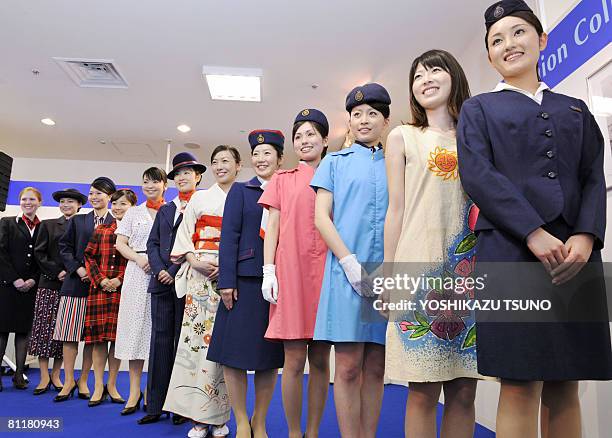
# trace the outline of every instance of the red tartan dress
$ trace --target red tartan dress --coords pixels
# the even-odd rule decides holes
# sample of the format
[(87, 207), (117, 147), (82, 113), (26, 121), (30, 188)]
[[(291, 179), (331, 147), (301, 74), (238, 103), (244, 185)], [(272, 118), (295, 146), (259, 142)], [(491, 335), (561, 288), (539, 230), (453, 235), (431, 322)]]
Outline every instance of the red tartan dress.
[(94, 232), (85, 251), (85, 264), (91, 284), (89, 291), (85, 321), (84, 338), (85, 343), (115, 341), (120, 298), (120, 288), (115, 292), (106, 292), (99, 285), (105, 279), (119, 278), (122, 283), (127, 261), (115, 248), (117, 223), (113, 221), (112, 223), (99, 225)]

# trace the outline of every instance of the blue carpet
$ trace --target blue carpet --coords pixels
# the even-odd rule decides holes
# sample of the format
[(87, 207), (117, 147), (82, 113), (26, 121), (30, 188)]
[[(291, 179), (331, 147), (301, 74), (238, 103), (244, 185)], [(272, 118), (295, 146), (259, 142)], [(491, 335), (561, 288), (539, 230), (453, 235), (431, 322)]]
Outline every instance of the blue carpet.
[[(164, 417), (159, 423), (142, 426), (135, 423), (143, 414), (142, 410), (131, 416), (123, 417), (119, 415), (122, 405), (112, 404), (108, 401), (95, 408), (88, 408), (86, 400), (81, 400), (75, 397), (63, 403), (53, 403), (52, 399), (57, 393), (52, 390), (40, 396), (33, 396), (32, 392), (39, 380), (38, 369), (29, 370), (30, 387), (27, 391), (14, 390), (10, 377), (3, 377), (4, 391), (0, 393), (0, 418), (5, 425), (6, 418), (15, 417), (47, 418), (60, 416), (63, 420), (63, 432), (50, 433), (40, 432), (29, 436), (113, 438), (126, 437), (134, 438), (143, 437), (185, 437), (191, 426), (187, 424), (176, 426)], [(385, 388), (381, 418), (377, 436), (388, 438), (403, 438), (403, 421), (407, 391), (404, 386), (388, 385)], [(279, 383), (276, 387), (268, 418), (268, 434), (270, 438), (287, 437), (287, 429), (282, 407)], [(339, 437), (331, 385), (329, 395), (320, 431), (320, 438)], [(118, 381), (118, 388), (123, 396), (127, 398), (129, 383), (127, 372), (121, 372)], [(491, 438), (496, 436), (493, 432), (477, 424), (475, 438)], [(253, 407), (253, 388), (252, 375), (249, 375), (249, 412)], [(27, 433), (14, 432), (9, 434), (0, 432), (0, 436), (19, 436)], [(235, 425), (233, 416), (229, 425), (232, 432), (230, 436), (234, 437)], [(90, 373), (89, 386), (93, 391), (93, 373)], [(441, 419), (442, 405), (438, 407), (438, 423)]]

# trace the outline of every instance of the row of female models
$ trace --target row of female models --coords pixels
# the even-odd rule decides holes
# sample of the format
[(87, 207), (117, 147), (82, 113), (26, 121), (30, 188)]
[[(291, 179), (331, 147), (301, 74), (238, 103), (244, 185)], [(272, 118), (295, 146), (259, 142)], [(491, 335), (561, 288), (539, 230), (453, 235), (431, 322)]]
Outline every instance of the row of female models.
[[(21, 376), (27, 351), (40, 357), (41, 377), (35, 395), (55, 386), (57, 402), (68, 400), (76, 390), (93, 408), (108, 399), (123, 404), (122, 416), (136, 412), (143, 398), (140, 379), (145, 359), (149, 359), (144, 424), (158, 421), (163, 413), (174, 413), (173, 422), (194, 421), (188, 437), (227, 436), (230, 410), (234, 410), (237, 438), (266, 437), (267, 412), (281, 366), (283, 407), (290, 438), (301, 437), (302, 383), (306, 359), (309, 365), (306, 437), (317, 437), (328, 392), (330, 345), (335, 347), (334, 403), (342, 437), (375, 437), (380, 415), (384, 376), (410, 384), (405, 420), (406, 437), (436, 437), (436, 405), (442, 389), (446, 400), (440, 435), (454, 438), (473, 437), (475, 422), (474, 401), (478, 379), (493, 377), (501, 381), (497, 426), (498, 437), (537, 437), (540, 411), (544, 437), (579, 437), (581, 432), (577, 380), (612, 378), (612, 358), (608, 323), (481, 323), (471, 312), (408, 312), (388, 321), (376, 312), (367, 282), (366, 262), (425, 262), (434, 267), (429, 273), (459, 278), (471, 275), (478, 261), (539, 262), (542, 289), (559, 290), (579, 279), (584, 262), (600, 263), (605, 227), (605, 186), (603, 178), (603, 137), (584, 102), (551, 91), (537, 77), (536, 64), (547, 39), (539, 20), (522, 0), (503, 0), (487, 8), (485, 41), (491, 65), (505, 78), (493, 91), (470, 98), (464, 70), (450, 53), (433, 49), (415, 59), (409, 75), (412, 122), (389, 131), (384, 152), (380, 141), (388, 128), (391, 100), (385, 88), (375, 82), (354, 88), (345, 99), (353, 145), (326, 155), (329, 127), (325, 114), (311, 108), (299, 112), (292, 129), (293, 149), (301, 161), (295, 169), (281, 170), (285, 139), (279, 130), (255, 130), (249, 136), (254, 179), (235, 183), (243, 162), (237, 148), (220, 145), (212, 152), (210, 166), (216, 183), (205, 190), (195, 191), (207, 167), (186, 152), (176, 155), (169, 175), (154, 167), (143, 172), (144, 203), (138, 205), (135, 194), (102, 176), (93, 181), (87, 198), (73, 189), (55, 192), (63, 217), (38, 223), (35, 212), (42, 200), (36, 188), (25, 188), (19, 196), (23, 216), (3, 218), (0, 223), (0, 270), (3, 282), (0, 298), (2, 355), (10, 332), (15, 332), (17, 364), (14, 386), (26, 388)], [(121, 359), (129, 361), (130, 391), (125, 401), (115, 385)], [(247, 370), (255, 370), (255, 408), (250, 417), (246, 410)], [(605, 288), (589, 283), (588, 302), (605, 309)], [(75, 381), (74, 366), (79, 341), (85, 341), (81, 376)], [(168, 177), (180, 191), (174, 200), (163, 202)], [(484, 291), (488, 297), (504, 299), (505, 288)], [(92, 393), (86, 385), (92, 362), (96, 378)], [(94, 210), (86, 215), (75, 214), (88, 199)], [(433, 297), (441, 291), (421, 289), (415, 298)], [(526, 299), (541, 289), (525, 287)], [(59, 381), (62, 355), (66, 381)], [(52, 373), (48, 372), (48, 358), (55, 358)]]

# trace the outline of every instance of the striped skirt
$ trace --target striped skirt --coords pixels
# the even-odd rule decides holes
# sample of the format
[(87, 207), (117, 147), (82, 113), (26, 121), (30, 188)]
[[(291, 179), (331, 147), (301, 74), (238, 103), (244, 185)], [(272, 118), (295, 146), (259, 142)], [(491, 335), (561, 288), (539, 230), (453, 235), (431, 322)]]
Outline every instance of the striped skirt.
[(57, 318), (53, 339), (58, 341), (67, 342), (80, 342), (83, 337), (83, 332), (87, 301), (87, 297), (81, 297), (61, 296), (58, 309)]
[(35, 356), (39, 356), (45, 358), (51, 358), (62, 359), (62, 342), (52, 340), (56, 323), (57, 313), (60, 299), (58, 290), (43, 288), (38, 288), (36, 298), (34, 313), (34, 317), (31, 334), (29, 341), (28, 354)]
[(85, 343), (90, 343), (115, 341), (116, 337), (119, 308), (121, 295), (119, 291), (110, 293), (105, 291), (100, 288), (91, 288), (87, 300), (87, 309), (85, 318), (84, 339)]

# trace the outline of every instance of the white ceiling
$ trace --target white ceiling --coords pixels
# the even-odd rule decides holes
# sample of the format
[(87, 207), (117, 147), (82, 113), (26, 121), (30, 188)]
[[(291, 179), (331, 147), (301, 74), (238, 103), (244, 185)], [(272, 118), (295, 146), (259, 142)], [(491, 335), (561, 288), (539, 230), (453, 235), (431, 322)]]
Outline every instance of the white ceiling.
[[(408, 73), (412, 59), (429, 48), (444, 48), (464, 59), (468, 46), (483, 37), (482, 13), (492, 0), (407, 0), (385, 1), (314, 0), (307, 2), (260, 0), (157, 0), (137, 1), (1, 0), (0, 13), (0, 148), (12, 156), (147, 162), (165, 162), (165, 139), (172, 138), (176, 153), (189, 141), (204, 146), (194, 153), (207, 162), (213, 145), (236, 144), (244, 155), (248, 154), (247, 133), (254, 128), (282, 129), (288, 137), (294, 116), (304, 107), (317, 107), (327, 114), (331, 124), (331, 145), (338, 147), (345, 132), (346, 116), (343, 105), (346, 93), (356, 85), (372, 80), (387, 86), (392, 96), (392, 125), (409, 119), (407, 96)], [(203, 65), (263, 68), (263, 103), (212, 102), (200, 71)], [(112, 59), (128, 82), (129, 89), (77, 88), (51, 57)], [(189, 134), (180, 134), (175, 127), (183, 122), (193, 128)], [(50, 128), (39, 123), (42, 117), (52, 117), (58, 124)], [(287, 166), (296, 161), (290, 153)], [(38, 69), (41, 74), (34, 76), (31, 69)], [(124, 152), (119, 154), (113, 143)]]

